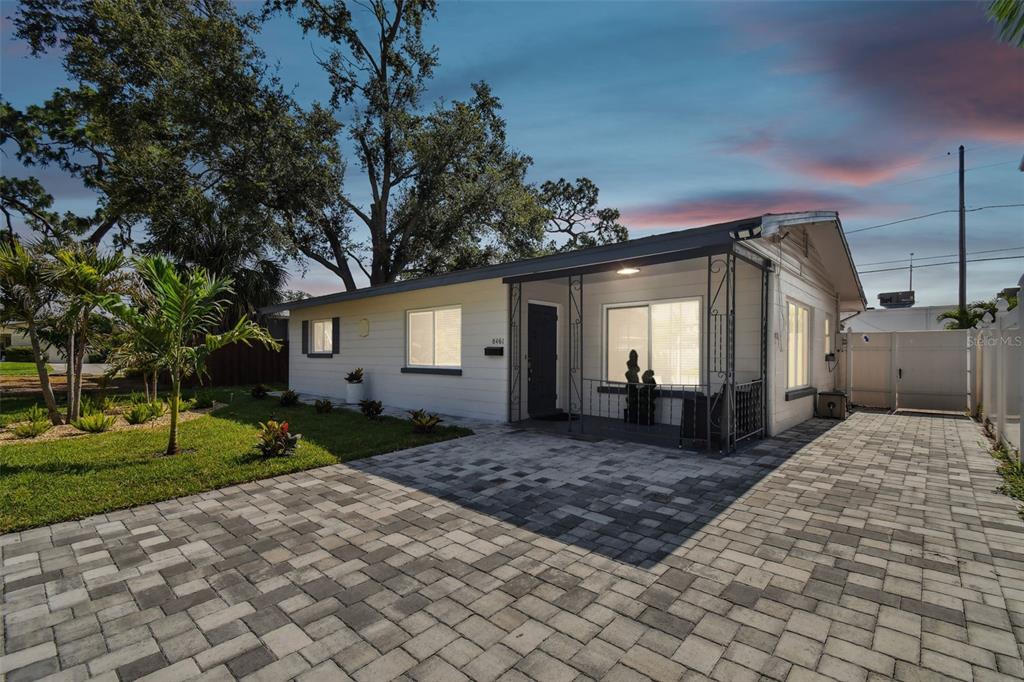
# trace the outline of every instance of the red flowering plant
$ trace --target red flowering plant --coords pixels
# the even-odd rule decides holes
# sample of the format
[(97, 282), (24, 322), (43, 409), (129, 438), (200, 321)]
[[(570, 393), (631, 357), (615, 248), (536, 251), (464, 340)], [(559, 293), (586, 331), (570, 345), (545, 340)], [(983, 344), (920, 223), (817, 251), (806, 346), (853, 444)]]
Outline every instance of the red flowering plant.
[(288, 421), (278, 423), (274, 420), (259, 424), (260, 437), (259, 448), (262, 454), (267, 457), (287, 455), (293, 453), (302, 435), (290, 433)]

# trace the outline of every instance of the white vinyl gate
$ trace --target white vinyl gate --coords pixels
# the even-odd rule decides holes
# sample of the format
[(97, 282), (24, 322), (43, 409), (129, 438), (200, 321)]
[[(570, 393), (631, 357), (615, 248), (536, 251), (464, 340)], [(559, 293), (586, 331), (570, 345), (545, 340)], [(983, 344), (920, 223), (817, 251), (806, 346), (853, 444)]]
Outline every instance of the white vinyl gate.
[(844, 382), (851, 404), (885, 409), (935, 411), (964, 413), (972, 410), (969, 330), (945, 330), (938, 331), (877, 332), (873, 333), (846, 332), (845, 356), (841, 361)]

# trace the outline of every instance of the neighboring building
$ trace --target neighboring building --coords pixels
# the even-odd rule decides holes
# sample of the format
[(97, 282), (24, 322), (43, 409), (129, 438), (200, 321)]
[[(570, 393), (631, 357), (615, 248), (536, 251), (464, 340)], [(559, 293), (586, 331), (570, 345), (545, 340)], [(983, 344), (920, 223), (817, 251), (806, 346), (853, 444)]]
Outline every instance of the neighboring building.
[[(10, 322), (0, 325), (0, 358), (5, 357), (7, 348), (14, 347), (30, 347), (31, 345), (27, 330), (23, 324)], [(57, 359), (56, 351), (46, 344), (44, 353), (46, 361), (52, 361)]]
[[(513, 422), (530, 421), (537, 426), (727, 450), (742, 441), (782, 431), (813, 416), (814, 392), (836, 387), (825, 355), (835, 352), (839, 314), (864, 310), (865, 298), (836, 212), (819, 211), (762, 216), (549, 256), (312, 298), (266, 308), (264, 312), (290, 311), (289, 386), (302, 393), (345, 399), (344, 373), (363, 367), (368, 397), (394, 407)], [(639, 376), (650, 369), (658, 388), (644, 390), (626, 382), (627, 362), (635, 349)]]
[(947, 305), (927, 306), (904, 308), (872, 308), (843, 321), (844, 330), (855, 332), (923, 331), (941, 330), (945, 329), (945, 322), (937, 319), (940, 314), (957, 308), (957, 303)]

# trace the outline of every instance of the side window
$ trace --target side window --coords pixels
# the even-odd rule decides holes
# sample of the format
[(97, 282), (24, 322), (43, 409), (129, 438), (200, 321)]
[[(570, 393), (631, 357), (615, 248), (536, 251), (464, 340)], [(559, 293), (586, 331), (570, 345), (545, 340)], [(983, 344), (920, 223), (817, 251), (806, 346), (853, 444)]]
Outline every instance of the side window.
[(311, 352), (316, 353), (333, 353), (332, 322), (329, 318), (321, 320), (314, 320), (311, 325), (311, 337), (312, 345)]
[(787, 307), (787, 326), (788, 330), (787, 347), (787, 389), (794, 389), (807, 387), (810, 383), (809, 360), (809, 321), (810, 313), (808, 307), (793, 301), (789, 301)]
[(303, 320), (301, 324), (302, 340), (302, 354), (312, 358), (330, 358), (340, 352), (340, 317), (321, 319)]

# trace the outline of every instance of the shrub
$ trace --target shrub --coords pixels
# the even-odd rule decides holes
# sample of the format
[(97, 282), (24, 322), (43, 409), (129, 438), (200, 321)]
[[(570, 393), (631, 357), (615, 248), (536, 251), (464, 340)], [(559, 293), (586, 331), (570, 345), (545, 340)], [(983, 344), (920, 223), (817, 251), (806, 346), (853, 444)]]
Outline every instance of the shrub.
[(14, 426), (12, 430), (15, 436), (20, 439), (29, 438), (33, 438), (42, 434), (49, 430), (52, 425), (46, 418), (27, 421)]
[(168, 408), (168, 405), (158, 400), (155, 400), (145, 404), (147, 404), (150, 410), (154, 417), (159, 417), (165, 414)]
[(409, 411), (409, 420), (413, 426), (413, 430), (418, 433), (429, 433), (434, 431), (435, 427), (443, 421), (437, 414), (428, 413), (424, 410), (420, 409), (419, 410)]
[(46, 410), (37, 404), (33, 404), (26, 412), (26, 420), (30, 422), (43, 421), (48, 420), (48, 414)]
[[(178, 413), (183, 412), (188, 410), (192, 408), (194, 404), (192, 400), (188, 400), (181, 396), (178, 396)], [(172, 399), (169, 395), (167, 399), (166, 398), (167, 409), (171, 408), (172, 403)], [(162, 410), (160, 414), (164, 414)]]
[(315, 401), (315, 408), (316, 412), (322, 414), (326, 413), (330, 413), (333, 409), (333, 404), (331, 400), (327, 399), (319, 399)]
[(259, 424), (260, 438), (258, 447), (263, 456), (280, 456), (290, 454), (297, 446), (302, 434), (290, 434), (288, 422), (279, 423), (273, 420)]
[(117, 400), (111, 396), (103, 396), (95, 403), (98, 411), (106, 413), (115, 410), (118, 406)]
[(207, 393), (198, 393), (194, 399), (193, 403), (193, 407), (197, 409), (207, 409), (213, 407), (214, 401), (211, 395)]
[(290, 389), (282, 392), (279, 402), (281, 406), (288, 407), (297, 405), (299, 402), (299, 398), (298, 393)]
[(147, 403), (137, 403), (130, 406), (129, 410), (123, 415), (128, 423), (134, 425), (144, 423), (153, 417), (149, 407)]
[(34, 355), (31, 347), (25, 346), (13, 346), (7, 348), (4, 353), (6, 361), (14, 362), (34, 362)]
[(73, 422), (73, 426), (82, 431), (92, 433), (99, 433), (107, 431), (111, 429), (115, 422), (115, 417), (106, 415), (99, 412), (94, 412), (78, 419)]
[(129, 395), (128, 402), (131, 405), (147, 404), (148, 402), (147, 398), (143, 395), (136, 392), (134, 392)]
[(346, 374), (345, 380), (349, 383), (363, 383), (363, 375), (364, 373), (362, 368), (356, 368), (356, 369)]
[(359, 402), (361, 411), (368, 419), (376, 419), (383, 413), (383, 406), (380, 400), (363, 400)]
[(124, 416), (127, 422), (131, 424), (141, 424), (160, 416), (164, 413), (165, 407), (163, 403), (157, 402), (148, 403), (144, 402), (133, 404)]
[(252, 388), (251, 393), (252, 397), (258, 399), (262, 399), (266, 397), (268, 393), (267, 387), (262, 384), (257, 384)]

